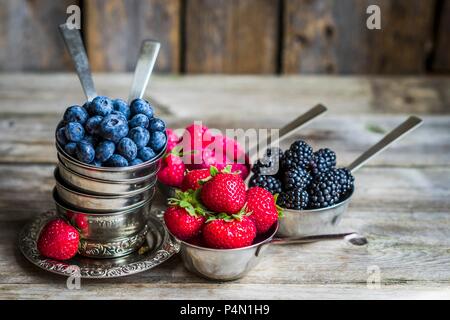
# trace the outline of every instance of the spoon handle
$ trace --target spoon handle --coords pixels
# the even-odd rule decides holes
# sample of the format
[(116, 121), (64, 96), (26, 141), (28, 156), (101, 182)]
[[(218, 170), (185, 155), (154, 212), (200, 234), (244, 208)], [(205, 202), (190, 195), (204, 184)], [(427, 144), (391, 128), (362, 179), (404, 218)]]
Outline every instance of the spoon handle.
[(353, 173), (361, 167), (374, 156), (386, 149), (389, 145), (403, 137), (407, 133), (418, 127), (423, 121), (423, 120), (415, 116), (410, 116), (409, 118), (389, 133), (380, 141), (365, 152), (347, 167), (348, 170)]
[(159, 52), (160, 47), (160, 43), (156, 41), (150, 40), (144, 40), (141, 45), (140, 54), (136, 65), (132, 84), (129, 96), (128, 102), (130, 102), (134, 99), (138, 98), (142, 98), (149, 81), (151, 75)]
[(298, 238), (276, 238), (272, 239), (271, 244), (278, 244), (282, 245), (289, 244), (303, 244), (317, 242), (322, 241), (339, 240), (343, 239), (354, 245), (364, 245), (368, 243), (367, 239), (355, 232), (349, 232), (351, 233), (331, 234), (315, 235), (302, 237)]
[(66, 46), (69, 52), (74, 63), (75, 67), (77, 73), (87, 100), (90, 101), (97, 96), (90, 68), (88, 59), (84, 45), (81, 36), (79, 29), (69, 29), (66, 24), (60, 24), (59, 27), (60, 32), (62, 35)]
[[(272, 145), (289, 136), (297, 130), (304, 126), (320, 115), (327, 111), (327, 108), (320, 103), (305, 113), (301, 115), (286, 125), (281, 128), (278, 132), (273, 134), (269, 139), (269, 143), (268, 148)], [(256, 157), (258, 152), (259, 144), (255, 145), (249, 152), (249, 156), (252, 162)]]

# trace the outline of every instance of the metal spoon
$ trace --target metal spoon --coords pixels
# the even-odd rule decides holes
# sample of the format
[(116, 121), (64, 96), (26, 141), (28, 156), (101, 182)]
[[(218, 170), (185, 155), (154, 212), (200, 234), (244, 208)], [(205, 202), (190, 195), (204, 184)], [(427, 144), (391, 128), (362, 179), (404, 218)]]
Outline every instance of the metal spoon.
[(286, 238), (276, 238), (272, 239), (271, 244), (280, 244), (282, 245), (287, 244), (303, 244), (317, 242), (321, 241), (340, 240), (342, 239), (351, 244), (358, 246), (362, 246), (368, 244), (368, 240), (363, 236), (355, 232), (350, 232), (352, 233), (331, 234), (317, 235), (301, 237), (295, 238), (296, 237)]
[(142, 98), (149, 81), (151, 75), (159, 52), (160, 47), (160, 43), (156, 41), (150, 40), (144, 40), (141, 45), (140, 52), (136, 65), (132, 84), (129, 95), (128, 102), (130, 103), (133, 99)]
[(69, 29), (66, 24), (60, 24), (59, 27), (60, 32), (63, 37), (64, 41), (69, 52), (72, 58), (78, 76), (82, 86), (83, 90), (88, 101), (90, 101), (97, 96), (90, 68), (88, 59), (84, 45), (81, 36), (79, 29)]

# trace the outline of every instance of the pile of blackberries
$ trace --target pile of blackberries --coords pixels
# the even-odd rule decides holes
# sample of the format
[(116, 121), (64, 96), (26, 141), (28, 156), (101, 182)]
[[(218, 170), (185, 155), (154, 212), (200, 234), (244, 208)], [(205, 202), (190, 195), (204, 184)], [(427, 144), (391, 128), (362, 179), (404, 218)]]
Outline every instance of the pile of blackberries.
[(154, 110), (147, 100), (135, 99), (129, 105), (121, 99), (112, 100), (103, 96), (99, 96), (81, 106), (75, 105), (66, 109), (63, 119), (58, 126), (56, 132), (56, 138), (59, 145), (69, 155), (84, 163), (100, 167), (120, 167), (133, 166), (154, 159), (164, 148), (167, 142), (166, 125), (161, 119), (154, 117)]
[(262, 159), (257, 160), (252, 169), (253, 175), (250, 180), (250, 186), (258, 186), (266, 189), (274, 194), (279, 194), (277, 204), (284, 208), (297, 210), (304, 209), (313, 209), (329, 207), (347, 198), (349, 194), (353, 191), (354, 178), (348, 170), (344, 168), (336, 168), (336, 154), (331, 150), (326, 148), (313, 152), (312, 147), (302, 140), (298, 140), (293, 143), (288, 150), (284, 151), (278, 148), (268, 149)]

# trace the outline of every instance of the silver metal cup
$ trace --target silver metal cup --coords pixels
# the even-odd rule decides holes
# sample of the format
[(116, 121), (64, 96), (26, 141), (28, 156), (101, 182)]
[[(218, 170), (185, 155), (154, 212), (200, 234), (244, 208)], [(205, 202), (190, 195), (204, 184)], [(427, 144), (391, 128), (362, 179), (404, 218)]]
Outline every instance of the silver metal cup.
[[(202, 277), (213, 280), (224, 281), (229, 281), (239, 279), (249, 272), (261, 259), (262, 255), (266, 248), (272, 240), (278, 228), (278, 223), (263, 237), (256, 240), (255, 244), (246, 247), (234, 249), (214, 249), (201, 247), (179, 240), (180, 244), (180, 253), (185, 267), (190, 271)], [(172, 237), (177, 238), (172, 235)]]
[(156, 174), (160, 167), (160, 161), (167, 147), (167, 143), (154, 159), (134, 166), (122, 167), (98, 167), (86, 164), (81, 162), (69, 155), (59, 146), (58, 142), (56, 142), (56, 148), (58, 152), (59, 159), (68, 169), (85, 177), (112, 182), (129, 182), (130, 179), (137, 179)]
[(58, 173), (62, 180), (69, 186), (88, 194), (107, 195), (127, 195), (144, 191), (150, 185), (154, 185), (156, 182), (156, 172), (138, 179), (131, 179), (122, 182), (102, 180), (88, 177), (75, 172), (65, 166), (63, 162), (59, 160), (58, 165)]
[(155, 185), (149, 185), (141, 191), (125, 195), (112, 196), (96, 195), (81, 192), (66, 185), (59, 176), (56, 168), (54, 173), (56, 182), (56, 188), (59, 198), (65, 203), (79, 210), (84, 211), (101, 213), (102, 212), (112, 212), (123, 211), (128, 209), (135, 208), (152, 199), (155, 192)]

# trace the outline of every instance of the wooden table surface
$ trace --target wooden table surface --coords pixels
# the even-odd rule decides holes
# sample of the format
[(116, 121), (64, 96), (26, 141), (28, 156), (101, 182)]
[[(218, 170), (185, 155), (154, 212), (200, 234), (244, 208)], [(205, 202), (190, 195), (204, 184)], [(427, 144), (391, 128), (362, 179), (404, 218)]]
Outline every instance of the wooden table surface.
[[(66, 278), (45, 272), (30, 264), (18, 251), (17, 242), (19, 230), (34, 216), (53, 207), (51, 192), (54, 185), (52, 174), (56, 161), (53, 134), (56, 125), (66, 107), (84, 101), (83, 94), (75, 74), (0, 74), (0, 299), (24, 298), (41, 299), (111, 299), (122, 298), (145, 299), (180, 299), (215, 298), (219, 299), (388, 298), (450, 298), (450, 78), (380, 77), (309, 77), (195, 76), (184, 77), (162, 76), (152, 78), (147, 94), (157, 107), (157, 113), (176, 129), (201, 118), (211, 128), (278, 128), (318, 102), (325, 104), (330, 112), (300, 131), (297, 136), (284, 142), (284, 147), (300, 136), (316, 147), (330, 147), (337, 152), (339, 165), (345, 166), (410, 114), (417, 114), (425, 120), (423, 126), (376, 158), (356, 174), (357, 189), (339, 230), (357, 231), (368, 237), (369, 245), (365, 247), (352, 247), (342, 242), (325, 242), (301, 246), (274, 246), (269, 248), (263, 261), (243, 279), (226, 283), (212, 283), (188, 273), (177, 256), (153, 270), (129, 277), (106, 280), (82, 280), (80, 290), (66, 289)], [(95, 80), (99, 94), (125, 98), (131, 82), (130, 74), (97, 74)], [(379, 272), (380, 285), (367, 286), (371, 269)]]

